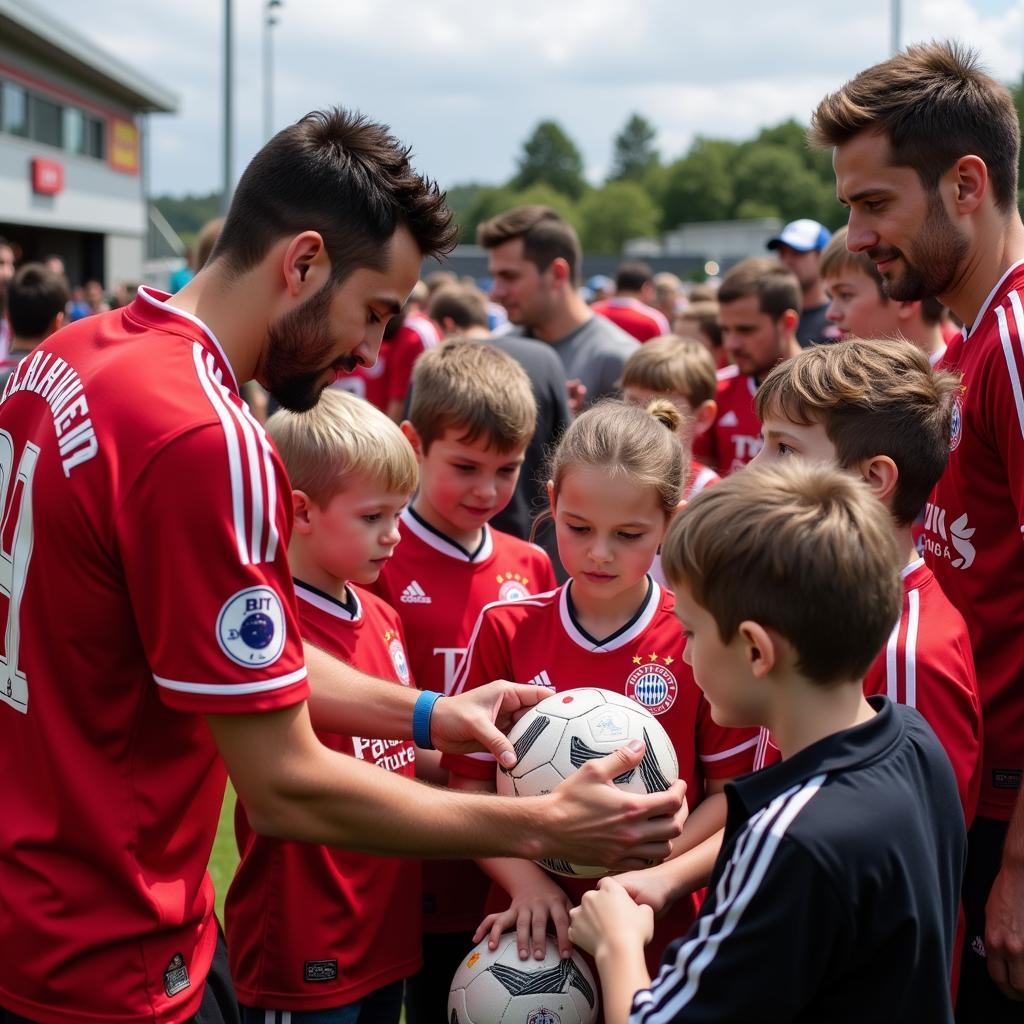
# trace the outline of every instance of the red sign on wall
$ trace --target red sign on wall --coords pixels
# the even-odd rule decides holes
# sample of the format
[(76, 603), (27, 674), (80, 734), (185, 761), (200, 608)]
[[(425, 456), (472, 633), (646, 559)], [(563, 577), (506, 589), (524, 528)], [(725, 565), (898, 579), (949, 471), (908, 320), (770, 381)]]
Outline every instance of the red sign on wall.
[(43, 158), (33, 158), (31, 162), (32, 182), (32, 188), (35, 193), (45, 195), (56, 195), (62, 191), (64, 184), (64, 169), (62, 165), (55, 161)]

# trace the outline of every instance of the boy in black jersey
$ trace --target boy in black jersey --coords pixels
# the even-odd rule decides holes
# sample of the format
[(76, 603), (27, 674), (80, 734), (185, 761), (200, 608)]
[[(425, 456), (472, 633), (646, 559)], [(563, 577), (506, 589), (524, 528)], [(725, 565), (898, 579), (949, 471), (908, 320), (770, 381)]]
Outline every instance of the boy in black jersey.
[(885, 510), (860, 483), (823, 466), (804, 464), (748, 468), (698, 496), (676, 520), (663, 546), (663, 565), (688, 634), (687, 657), (720, 725), (764, 725), (777, 734), (784, 761), (729, 785), (725, 838), (700, 915), (688, 935), (669, 948), (653, 985), (644, 967), (643, 948), (653, 928), (651, 908), (636, 905), (614, 878), (607, 878), (572, 912), (571, 940), (594, 954), (602, 976), (607, 1024), (682, 1022), (952, 1022), (949, 979), (964, 853), (964, 824), (952, 769), (937, 739), (916, 710), (862, 695), (862, 677), (893, 626), (900, 607), (899, 553), (885, 521)]

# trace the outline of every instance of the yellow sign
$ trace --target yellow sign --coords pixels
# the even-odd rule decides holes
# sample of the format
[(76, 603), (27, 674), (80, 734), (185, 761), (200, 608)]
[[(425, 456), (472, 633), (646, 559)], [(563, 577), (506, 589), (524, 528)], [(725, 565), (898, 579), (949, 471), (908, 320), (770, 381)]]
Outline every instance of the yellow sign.
[(137, 174), (139, 170), (139, 133), (135, 124), (131, 121), (118, 118), (112, 118), (109, 123), (110, 137), (109, 162), (114, 169), (127, 173)]

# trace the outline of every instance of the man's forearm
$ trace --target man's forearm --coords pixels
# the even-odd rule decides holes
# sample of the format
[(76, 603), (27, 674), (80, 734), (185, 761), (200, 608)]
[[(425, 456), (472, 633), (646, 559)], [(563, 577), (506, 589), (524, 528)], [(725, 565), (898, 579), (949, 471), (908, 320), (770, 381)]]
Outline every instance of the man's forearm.
[(305, 641), (304, 648), (311, 692), (308, 702), (313, 726), (321, 731), (388, 739), (406, 739), (411, 737), (413, 706), (420, 691), (370, 676)]

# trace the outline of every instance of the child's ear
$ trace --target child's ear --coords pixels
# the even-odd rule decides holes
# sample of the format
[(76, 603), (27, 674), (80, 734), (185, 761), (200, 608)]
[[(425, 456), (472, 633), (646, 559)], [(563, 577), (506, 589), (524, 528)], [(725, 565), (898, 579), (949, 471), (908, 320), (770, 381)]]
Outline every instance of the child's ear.
[(912, 319), (920, 313), (921, 301), (901, 301), (897, 303), (897, 317), (899, 321), (906, 322)]
[(307, 494), (301, 490), (296, 489), (292, 491), (293, 511), (293, 531), (299, 535), (308, 536), (311, 531), (311, 511), (313, 503)]
[(694, 437), (699, 436), (705, 433), (713, 424), (717, 413), (717, 405), (716, 401), (712, 399), (708, 399), (700, 404), (693, 413), (694, 421)]
[(899, 478), (898, 468), (892, 458), (883, 455), (879, 455), (863, 460), (860, 464), (860, 473), (874, 495), (878, 499), (891, 509), (892, 503)]
[(751, 620), (745, 620), (738, 626), (738, 636), (744, 646), (747, 661), (752, 675), (756, 678), (764, 678), (775, 668), (779, 654), (776, 642), (771, 633), (758, 623)]
[(556, 495), (553, 480), (549, 479), (546, 483), (546, 490), (549, 502), (550, 510), (552, 517), (555, 517), (556, 507)]
[(412, 423), (408, 420), (403, 420), (400, 425), (400, 429), (412, 447), (416, 455), (418, 461), (422, 462), (423, 458), (423, 449), (421, 437)]

